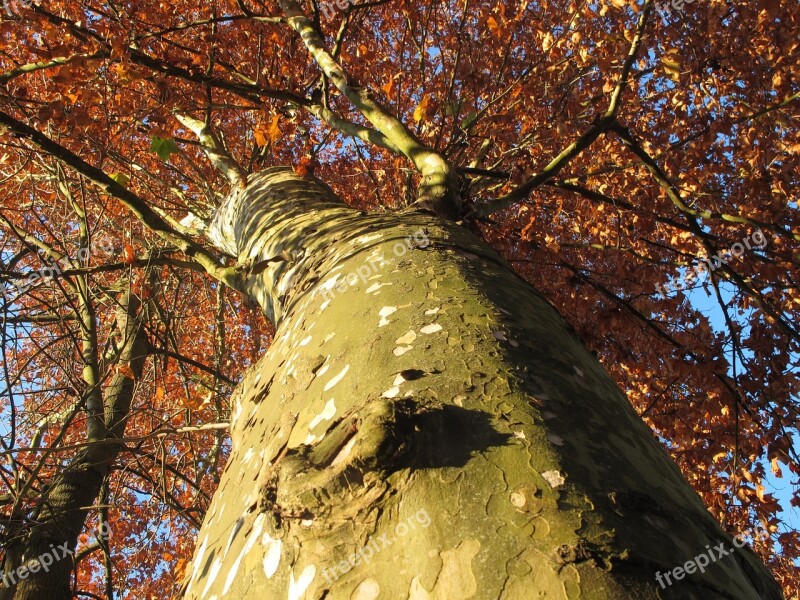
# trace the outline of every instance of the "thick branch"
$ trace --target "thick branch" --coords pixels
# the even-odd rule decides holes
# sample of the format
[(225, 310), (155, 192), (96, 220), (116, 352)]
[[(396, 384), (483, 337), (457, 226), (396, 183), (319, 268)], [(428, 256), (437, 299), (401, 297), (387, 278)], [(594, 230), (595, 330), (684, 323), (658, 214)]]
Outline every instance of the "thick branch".
[(613, 118), (604, 116), (594, 125), (574, 142), (568, 146), (546, 166), (538, 173), (505, 196), (494, 201), (477, 207), (474, 214), (479, 217), (486, 217), (526, 199), (532, 191), (558, 174), (571, 160), (594, 142), (598, 137), (609, 129), (613, 123)]
[(4, 112), (0, 111), (0, 124), (8, 128), (14, 135), (28, 140), (45, 152), (60, 160), (99, 186), (106, 192), (120, 200), (139, 220), (158, 236), (177, 247), (204, 267), (207, 273), (216, 279), (234, 289), (239, 289), (235, 275), (231, 270), (221, 266), (216, 257), (188, 237), (176, 231), (141, 198), (114, 180), (101, 170), (88, 163), (72, 152), (33, 128)]
[(418, 205), (432, 210), (441, 216), (453, 218), (459, 214), (460, 202), (455, 171), (444, 157), (424, 144), (396, 117), (373, 97), (368, 89), (355, 84), (326, 48), (312, 21), (304, 14), (295, 0), (281, 0), (281, 5), (290, 25), (301, 37), (308, 50), (324, 74), (349, 101), (360, 111), (362, 115), (414, 164), (423, 177), (418, 193)]
[(197, 136), (202, 148), (212, 163), (228, 180), (233, 185), (239, 185), (246, 181), (246, 172), (231, 156), (220, 139), (212, 129), (209, 123), (199, 120), (187, 115), (175, 113), (175, 118)]
[[(128, 49), (131, 62), (164, 75), (230, 92), (259, 106), (265, 97), (286, 102), (304, 109), (323, 121), (329, 126), (345, 134), (400, 154), (402, 150), (381, 132), (347, 120), (338, 115), (323, 104), (314, 102), (302, 96), (283, 90), (263, 87), (252, 82), (236, 83), (205, 73), (191, 71), (149, 55), (130, 45)], [(32, 9), (45, 16), (54, 23), (64, 26), (80, 39), (90, 38), (107, 48), (83, 57), (89, 59), (105, 59), (111, 57), (111, 44), (97, 33), (47, 11), (40, 6), (33, 5)], [(271, 17), (252, 15), (247, 18), (272, 22), (285, 21), (283, 17)], [(15, 71), (9, 73), (9, 79), (22, 74)], [(28, 67), (34, 69), (47, 68), (34, 65)]]
[[(70, 553), (62, 551), (47, 571), (31, 572), (29, 577), (19, 583), (15, 597), (19, 600), (47, 598), (51, 600), (68, 600), (73, 597), (69, 578), (73, 567), (72, 555), (90, 507), (97, 497), (108, 469), (121, 448), (120, 444), (93, 444), (90, 437), (88, 445), (53, 482), (49, 488), (35, 524), (24, 541), (23, 556), (30, 558), (52, 554), (54, 547), (71, 549)], [(103, 428), (105, 435), (101, 441), (123, 437), (136, 382), (141, 376), (148, 350), (148, 343), (138, 315), (140, 303), (136, 297), (129, 295), (122, 301), (122, 306), (117, 316), (117, 324), (123, 340), (119, 363), (122, 368), (111, 380), (103, 395)]]
[(601, 118), (587, 131), (574, 142), (568, 146), (543, 169), (504, 197), (490, 203), (485, 204), (476, 210), (475, 214), (480, 217), (485, 217), (526, 199), (531, 192), (553, 177), (575, 157), (588, 147), (601, 135), (614, 125), (620, 107), (622, 94), (627, 84), (631, 70), (639, 52), (645, 27), (653, 4), (653, 0), (646, 0), (618, 81), (611, 95), (608, 108)]

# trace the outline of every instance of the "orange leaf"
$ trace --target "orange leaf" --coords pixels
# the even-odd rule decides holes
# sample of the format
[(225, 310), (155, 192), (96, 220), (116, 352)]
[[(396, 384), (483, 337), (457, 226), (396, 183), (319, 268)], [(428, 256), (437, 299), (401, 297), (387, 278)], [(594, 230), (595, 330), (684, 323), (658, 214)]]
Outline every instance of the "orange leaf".
[(430, 96), (426, 95), (422, 100), (415, 110), (413, 114), (413, 120), (416, 122), (420, 122), (424, 117), (426, 113), (427, 108), (430, 102)]
[(311, 162), (312, 164), (311, 157), (305, 156), (298, 161), (298, 162), (294, 167), (294, 171), (298, 176), (305, 177), (311, 170)]
[(253, 131), (256, 144), (261, 148), (267, 144), (268, 140), (265, 134), (265, 130), (262, 125), (258, 125)]
[(489, 29), (492, 34), (499, 38), (503, 37), (503, 33), (501, 28), (497, 21), (493, 16), (489, 16), (487, 20), (487, 24)]
[(123, 256), (123, 262), (126, 264), (132, 264), (135, 259), (133, 250), (132, 246), (127, 242), (124, 247)]
[(131, 368), (127, 363), (123, 365), (116, 365), (115, 369), (117, 373), (133, 379), (135, 378), (135, 374), (133, 372)]
[(381, 86), (381, 90), (382, 89), (386, 95), (387, 99), (391, 100), (393, 99), (393, 95), (395, 80), (392, 76), (385, 85)]
[(760, 485), (761, 484), (756, 484), (756, 494), (759, 500), (759, 501), (764, 502), (764, 493), (765, 489), (764, 486)]
[(256, 143), (260, 148), (270, 143), (274, 143), (281, 138), (282, 134), (278, 125), (280, 117), (274, 114), (271, 118), (269, 123), (260, 123), (254, 130), (254, 136)]
[(176, 563), (174, 573), (175, 571), (176, 580), (182, 579), (188, 562), (186, 558), (179, 557)]
[(281, 132), (278, 126), (278, 123), (280, 118), (278, 115), (274, 115), (271, 120), (266, 132), (269, 139), (273, 144), (281, 138)]

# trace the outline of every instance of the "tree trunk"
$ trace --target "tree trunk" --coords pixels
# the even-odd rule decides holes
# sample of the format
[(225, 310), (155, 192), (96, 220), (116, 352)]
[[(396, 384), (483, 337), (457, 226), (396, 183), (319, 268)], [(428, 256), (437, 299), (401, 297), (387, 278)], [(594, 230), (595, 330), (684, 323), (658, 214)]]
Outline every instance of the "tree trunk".
[[(275, 340), (264, 358), (248, 371), (233, 397), (232, 453), (204, 522), (184, 588), (184, 598), (456, 600), (460, 599), (601, 598), (782, 598), (769, 572), (747, 548), (736, 549), (613, 381), (552, 306), (483, 243), (459, 226), (419, 213), (372, 215), (347, 208), (322, 184), (301, 180), (285, 169), (271, 169), (255, 176), (223, 204), (209, 233), (218, 246), (241, 260), (244, 286), (277, 324)], [(730, 555), (678, 580), (674, 569), (723, 543)]]
[(102, 439), (90, 441), (85, 449), (55, 478), (45, 494), (30, 530), (13, 544), (14, 549), (6, 555), (14, 560), (5, 560), (0, 598), (14, 598), (18, 600), (69, 600), (74, 597), (71, 583), (71, 575), (75, 567), (74, 555), (78, 537), (83, 529), (85, 520), (101, 489), (105, 476), (119, 453), (121, 445), (113, 440), (123, 437), (136, 382), (140, 378), (149, 349), (147, 338), (140, 319), (138, 298), (127, 293), (115, 318), (120, 341), (118, 366), (125, 368), (112, 376), (103, 393), (103, 414), (98, 415), (104, 429)]

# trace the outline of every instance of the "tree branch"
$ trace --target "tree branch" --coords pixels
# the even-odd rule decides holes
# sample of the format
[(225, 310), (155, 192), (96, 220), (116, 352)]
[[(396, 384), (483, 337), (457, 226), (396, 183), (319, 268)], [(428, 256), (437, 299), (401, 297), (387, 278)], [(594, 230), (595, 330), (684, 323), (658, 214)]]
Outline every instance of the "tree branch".
[(456, 172), (444, 157), (421, 142), (398, 118), (393, 115), (373, 97), (369, 90), (354, 83), (342, 67), (327, 50), (312, 21), (304, 14), (295, 0), (281, 0), (281, 5), (290, 25), (299, 34), (307, 49), (325, 75), (348, 100), (358, 109), (365, 118), (411, 161), (424, 178), (418, 190), (417, 204), (443, 217), (456, 218), (460, 209)]
[(201, 121), (190, 116), (176, 112), (174, 114), (177, 120), (197, 136), (202, 148), (212, 163), (220, 172), (224, 174), (230, 183), (236, 187), (246, 183), (247, 175), (243, 168), (234, 160), (225, 147), (223, 143), (213, 130), (208, 122)]
[(566, 148), (538, 173), (519, 186), (509, 194), (492, 202), (481, 205), (474, 211), (474, 215), (480, 217), (487, 217), (494, 213), (526, 199), (532, 191), (552, 178), (568, 164), (576, 156), (591, 145), (599, 136), (607, 131), (615, 124), (621, 101), (622, 93), (627, 84), (630, 72), (639, 52), (648, 17), (653, 5), (653, 0), (645, 0), (644, 8), (639, 18), (635, 32), (618, 81), (611, 95), (608, 108), (601, 118), (587, 131)]
[(202, 265), (208, 274), (231, 288), (240, 290), (238, 278), (234, 270), (221, 266), (216, 257), (182, 233), (177, 232), (140, 197), (123, 186), (96, 167), (88, 163), (65, 147), (52, 140), (43, 134), (8, 114), (0, 110), (0, 124), (8, 128), (14, 135), (28, 140), (45, 152), (55, 157), (97, 185), (106, 192), (120, 200), (140, 221), (158, 236), (175, 246)]

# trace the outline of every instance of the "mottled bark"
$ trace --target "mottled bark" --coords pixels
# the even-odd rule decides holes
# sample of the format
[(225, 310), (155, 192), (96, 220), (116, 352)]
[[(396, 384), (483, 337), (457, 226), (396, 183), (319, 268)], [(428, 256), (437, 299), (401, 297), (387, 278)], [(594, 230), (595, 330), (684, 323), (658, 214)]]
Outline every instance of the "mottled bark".
[[(71, 576), (74, 566), (74, 551), (90, 507), (95, 503), (108, 470), (120, 451), (120, 446), (109, 441), (123, 436), (135, 385), (131, 372), (138, 379), (141, 375), (148, 349), (147, 339), (138, 316), (140, 303), (134, 296), (125, 299), (117, 316), (117, 327), (119, 335), (119, 366), (131, 368), (128, 373), (119, 372), (112, 377), (103, 392), (103, 439), (96, 439), (69, 464), (53, 481), (42, 500), (33, 524), (22, 539), (12, 544), (19, 549), (16, 561), (6, 561), (4, 567), (7, 598), (19, 600), (68, 600), (73, 598)], [(25, 567), (25, 576), (11, 575), (13, 570)]]
[(493, 251), (459, 226), (423, 214), (367, 215), (343, 206), (324, 186), (298, 180), (287, 170), (274, 169), (255, 177), (223, 206), (211, 231), (218, 246), (240, 258), (246, 288), (278, 325), (274, 342), (265, 357), (247, 373), (233, 398), (232, 454), (201, 530), (184, 590), (184, 598), (341, 599), (373, 599), (688, 598), (781, 598), (781, 592), (765, 568), (746, 547), (663, 590), (654, 574), (671, 570), (716, 544), (732, 544), (602, 367), (552, 307)]

